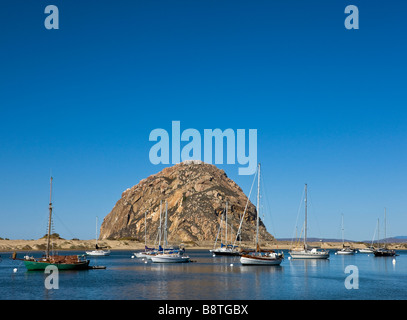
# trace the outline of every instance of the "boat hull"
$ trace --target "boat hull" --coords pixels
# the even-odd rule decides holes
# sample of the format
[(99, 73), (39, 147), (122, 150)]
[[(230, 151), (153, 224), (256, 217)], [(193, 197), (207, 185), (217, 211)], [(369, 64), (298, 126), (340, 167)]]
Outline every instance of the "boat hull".
[(230, 250), (214, 249), (209, 251), (214, 255), (219, 256), (239, 256), (240, 254), (240, 252), (235, 250)]
[(335, 253), (338, 255), (353, 255), (355, 253), (354, 250), (348, 249), (349, 250), (345, 249), (341, 249), (343, 250), (339, 250)]
[(252, 257), (244, 255), (242, 257), (241, 255), (240, 261), (242, 265), (280, 265), (283, 259), (282, 258), (278, 258), (258, 257)]
[(374, 253), (374, 251), (370, 249), (359, 249), (359, 253)]
[(110, 255), (110, 251), (99, 250), (96, 250), (92, 251), (86, 251), (86, 255), (91, 256), (106, 256)]
[(52, 266), (56, 266), (59, 270), (85, 270), (89, 269), (89, 260), (83, 261), (84, 262), (72, 263), (52, 263), (48, 262), (36, 261), (27, 260), (23, 262), (28, 271), (45, 270), (45, 268), (52, 265)]
[(396, 256), (396, 252), (393, 250), (383, 249), (379, 249), (375, 251), (374, 252), (375, 257), (387, 257)]
[(294, 251), (290, 252), (291, 259), (328, 259), (329, 257), (329, 252), (322, 252), (316, 251), (318, 252), (306, 251)]
[(159, 254), (151, 257), (152, 262), (157, 263), (186, 263), (190, 262), (190, 258), (187, 256), (176, 255), (166, 254)]
[(151, 253), (145, 252), (138, 252), (134, 253), (135, 257), (138, 258), (142, 258), (151, 259), (152, 255), (153, 256), (157, 254), (152, 252)]
[(340, 255), (352, 255), (355, 253), (353, 252), (341, 251), (337, 251), (337, 254)]

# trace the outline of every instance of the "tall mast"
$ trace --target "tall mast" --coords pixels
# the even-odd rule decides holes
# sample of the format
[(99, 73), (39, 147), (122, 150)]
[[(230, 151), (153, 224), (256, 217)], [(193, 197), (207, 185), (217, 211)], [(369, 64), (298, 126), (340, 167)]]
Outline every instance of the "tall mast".
[(343, 246), (344, 248), (344, 221), (343, 212), (342, 214), (342, 232)]
[(385, 249), (387, 247), (386, 244), (387, 246), (386, 235), (386, 208), (384, 208), (384, 245)]
[(228, 209), (227, 206), (228, 204), (226, 200), (225, 216), (225, 223), (226, 227), (225, 234), (225, 242), (227, 246), (228, 240), (228, 230), (227, 215), (228, 211), (226, 210)]
[(160, 217), (159, 221), (160, 219), (159, 230), (159, 248), (161, 245), (162, 228), (161, 230), (162, 223), (162, 200), (160, 200)]
[(304, 247), (306, 248), (307, 244), (306, 246), (307, 232), (307, 184), (305, 184), (305, 217), (304, 230), (305, 228), (304, 233)]
[(164, 244), (166, 249), (168, 245), (167, 230), (167, 212), (168, 204), (166, 200), (165, 205), (165, 211), (166, 209), (165, 216), (165, 226), (164, 233), (165, 231), (164, 236)]
[(96, 215), (96, 234), (95, 232), (96, 236), (96, 247), (97, 249), (98, 235), (98, 218)]
[(146, 219), (147, 209), (145, 212), (145, 247), (146, 249), (147, 239), (146, 241), (147, 233), (146, 229), (147, 229)]
[(53, 179), (51, 175), (50, 182), (50, 193), (49, 210), (49, 219), (48, 226), (47, 243), (46, 255), (47, 259), (49, 257), (50, 245), (51, 226), (52, 212), (52, 181)]
[(257, 253), (257, 249), (259, 240), (259, 219), (260, 213), (259, 215), (260, 207), (260, 162), (258, 165), (258, 178), (257, 195), (257, 213), (256, 230), (256, 251)]

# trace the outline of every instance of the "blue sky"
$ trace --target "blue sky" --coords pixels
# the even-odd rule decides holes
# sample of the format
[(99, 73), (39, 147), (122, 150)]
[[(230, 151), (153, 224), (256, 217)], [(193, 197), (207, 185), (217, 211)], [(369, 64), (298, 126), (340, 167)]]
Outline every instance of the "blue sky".
[[(404, 1), (210, 1), (52, 1), (4, 1), (0, 13), (0, 237), (14, 239), (37, 239), (46, 232), (49, 179), (51, 171), (54, 178), (55, 229), (65, 238), (94, 238), (95, 216), (101, 221), (111, 210), (123, 191), (165, 166), (150, 164), (148, 153), (153, 144), (147, 139), (154, 128), (171, 129), (171, 121), (181, 121), (181, 129), (194, 128), (203, 133), (204, 129), (258, 129), (258, 159), (261, 163), (270, 217), (264, 217), (269, 231), (279, 237), (292, 237), (304, 184), (308, 184), (310, 207), (309, 236), (340, 238), (341, 213), (345, 220), (345, 237), (357, 240), (371, 240), (378, 218), (382, 219), (386, 206), (388, 236), (406, 235), (407, 221), (407, 182), (406, 40), (407, 23), (405, 19), (406, 5)], [(60, 30), (46, 30), (44, 8), (50, 4), (59, 6)], [(344, 8), (350, 4), (359, 6), (360, 30), (346, 30)], [(249, 194), (252, 176), (239, 176), (237, 165), (218, 165)]]

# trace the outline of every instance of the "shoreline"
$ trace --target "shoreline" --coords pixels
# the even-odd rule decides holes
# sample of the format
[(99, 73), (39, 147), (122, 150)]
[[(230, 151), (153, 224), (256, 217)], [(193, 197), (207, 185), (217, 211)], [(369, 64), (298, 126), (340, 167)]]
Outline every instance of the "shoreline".
[[(46, 251), (46, 239), (38, 239), (36, 240), (0, 240), (0, 252), (9, 252), (18, 251), (22, 252), (33, 251)], [(55, 239), (51, 241), (51, 249), (63, 251), (93, 250), (95, 247), (96, 239), (84, 240), (77, 240)], [(99, 247), (106, 247), (111, 250), (140, 250), (144, 249), (144, 241), (128, 240), (98, 240)], [(285, 250), (290, 249), (295, 245), (290, 241), (277, 240), (272, 242), (262, 244), (260, 248), (267, 249), (276, 249)], [(213, 249), (214, 245), (213, 241), (182, 242), (185, 249)], [(342, 248), (342, 242), (309, 242), (309, 245), (333, 250)], [(407, 250), (407, 242), (401, 243), (388, 243), (387, 246), (389, 249), (400, 250)], [(345, 246), (350, 246), (355, 249), (362, 249), (371, 245), (367, 243), (357, 242), (345, 242)], [(252, 242), (242, 242), (242, 248), (251, 248), (254, 246)], [(170, 243), (170, 245), (178, 246), (181, 243)], [(147, 245), (152, 247), (152, 244)]]

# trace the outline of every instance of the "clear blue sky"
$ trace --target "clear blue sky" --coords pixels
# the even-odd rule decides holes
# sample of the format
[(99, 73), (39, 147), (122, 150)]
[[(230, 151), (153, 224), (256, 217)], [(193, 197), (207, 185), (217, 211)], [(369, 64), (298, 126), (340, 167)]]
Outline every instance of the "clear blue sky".
[[(239, 0), (77, 1), (44, 1), (11, 0), (1, 3), (0, 19), (0, 236), (12, 239), (37, 239), (46, 233), (49, 180), (51, 169), (54, 180), (55, 231), (65, 238), (94, 239), (96, 215), (100, 222), (110, 212), (123, 191), (165, 167), (150, 164), (148, 153), (153, 143), (147, 139), (154, 128), (171, 129), (171, 120), (181, 120), (181, 129), (194, 128), (203, 133), (203, 129), (258, 129), (258, 159), (262, 164), (271, 218), (264, 218), (269, 230), (278, 237), (292, 237), (304, 183), (308, 183), (310, 205), (309, 236), (340, 238), (341, 213), (345, 218), (345, 237), (356, 240), (370, 240), (386, 206), (388, 236), (406, 235), (407, 217), (407, 108), (406, 87), (407, 61), (405, 1), (319, 1), (285, 0), (243, 1)], [(60, 30), (46, 30), (44, 8), (50, 4), (59, 6)], [(360, 30), (346, 30), (344, 8), (350, 4), (359, 6)], [(252, 180), (252, 176), (239, 176), (237, 165), (220, 165), (248, 194)]]

